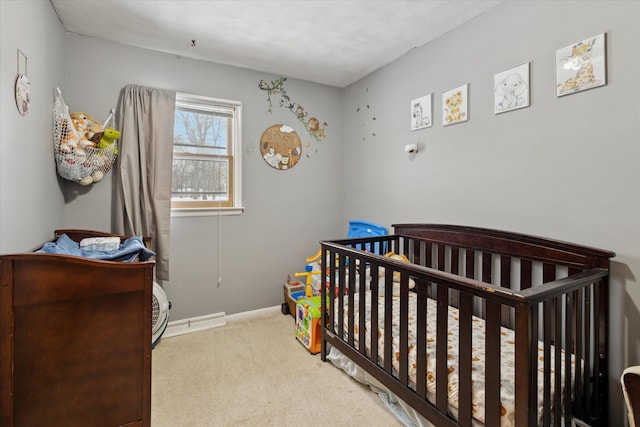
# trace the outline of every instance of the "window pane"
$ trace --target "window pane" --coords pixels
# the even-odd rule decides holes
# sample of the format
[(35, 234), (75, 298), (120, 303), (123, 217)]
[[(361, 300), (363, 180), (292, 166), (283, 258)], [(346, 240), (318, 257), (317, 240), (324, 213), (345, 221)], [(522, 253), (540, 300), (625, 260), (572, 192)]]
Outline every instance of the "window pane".
[(230, 118), (225, 115), (217, 113), (198, 111), (185, 108), (176, 108), (174, 123), (174, 150), (179, 152), (188, 153), (212, 155), (228, 155), (228, 151), (229, 143), (228, 139), (230, 122)]
[(173, 166), (172, 189), (172, 201), (180, 202), (191, 201), (229, 201), (229, 158), (192, 158), (181, 156), (174, 152)]

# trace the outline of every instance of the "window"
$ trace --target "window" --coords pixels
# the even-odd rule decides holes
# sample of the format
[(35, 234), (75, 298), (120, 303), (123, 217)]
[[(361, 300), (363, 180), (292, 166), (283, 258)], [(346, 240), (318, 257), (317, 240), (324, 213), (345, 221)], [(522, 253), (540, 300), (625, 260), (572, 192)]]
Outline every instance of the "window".
[(177, 93), (174, 124), (172, 182), (171, 204), (172, 210), (175, 214), (239, 213), (242, 209), (241, 196), (241, 115), (242, 107), (240, 102)]

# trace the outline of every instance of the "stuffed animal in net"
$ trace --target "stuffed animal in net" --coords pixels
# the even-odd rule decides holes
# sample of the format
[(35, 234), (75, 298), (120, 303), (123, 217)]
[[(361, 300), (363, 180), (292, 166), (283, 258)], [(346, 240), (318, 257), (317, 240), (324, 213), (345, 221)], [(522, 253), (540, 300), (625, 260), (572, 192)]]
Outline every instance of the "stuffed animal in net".
[[(96, 148), (103, 149), (108, 147), (112, 144), (121, 136), (121, 133), (115, 129), (111, 128), (105, 129), (99, 142)], [(114, 147), (113, 151), (117, 156), (118, 152), (117, 147)]]
[[(102, 124), (85, 112), (79, 112), (69, 113), (69, 108), (64, 102), (60, 89), (56, 88), (54, 94), (53, 119), (53, 130), (54, 152), (58, 174), (63, 178), (84, 185), (88, 185), (102, 180), (105, 174), (111, 170), (117, 156), (117, 146), (114, 142), (121, 134), (113, 128), (114, 114), (114, 109)], [(105, 138), (105, 129), (111, 129), (107, 134)], [(102, 145), (99, 149), (98, 145)]]
[(115, 142), (122, 134), (114, 128), (107, 128), (101, 134), (101, 138), (93, 154), (92, 163), (94, 171), (88, 176), (78, 182), (82, 185), (87, 185), (101, 181), (110, 168), (116, 155), (118, 154), (117, 145)]
[(102, 181), (102, 179), (111, 167), (114, 158), (118, 153), (117, 145), (110, 146), (120, 137), (120, 132), (112, 128), (104, 129), (101, 124), (88, 114), (83, 112), (77, 112), (69, 114), (73, 125), (80, 135), (80, 140), (79, 145), (75, 150), (75, 155), (77, 159), (85, 164), (87, 172), (77, 183), (84, 186)]
[(91, 116), (89, 114), (82, 112), (72, 112), (70, 116), (74, 125), (79, 132), (84, 134), (84, 136), (91, 146), (95, 147), (100, 139), (104, 130), (102, 125)]

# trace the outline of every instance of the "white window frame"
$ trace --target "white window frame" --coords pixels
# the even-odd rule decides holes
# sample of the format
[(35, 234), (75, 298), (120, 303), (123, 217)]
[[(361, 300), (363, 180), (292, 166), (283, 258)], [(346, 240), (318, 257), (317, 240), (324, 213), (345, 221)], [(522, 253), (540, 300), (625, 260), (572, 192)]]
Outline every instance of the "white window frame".
[(181, 93), (176, 93), (176, 106), (190, 108), (205, 111), (217, 111), (224, 110), (225, 112), (232, 111), (233, 116), (231, 133), (232, 137), (231, 149), (233, 158), (232, 173), (233, 180), (232, 184), (233, 190), (233, 206), (229, 207), (216, 207), (212, 206), (202, 207), (171, 207), (171, 217), (200, 216), (237, 215), (241, 214), (244, 210), (242, 202), (242, 103), (238, 101), (229, 100), (196, 95)]

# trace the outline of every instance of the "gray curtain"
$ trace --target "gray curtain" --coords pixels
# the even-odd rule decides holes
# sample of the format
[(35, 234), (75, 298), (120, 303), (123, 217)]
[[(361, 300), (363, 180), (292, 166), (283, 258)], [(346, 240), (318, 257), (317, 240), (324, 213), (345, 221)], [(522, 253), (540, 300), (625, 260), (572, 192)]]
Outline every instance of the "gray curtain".
[(121, 91), (116, 114), (117, 129), (121, 132), (118, 160), (114, 171), (113, 230), (117, 234), (151, 236), (152, 249), (156, 252), (156, 279), (169, 280), (169, 237), (171, 205), (171, 185), (175, 99), (175, 92), (127, 84)]

